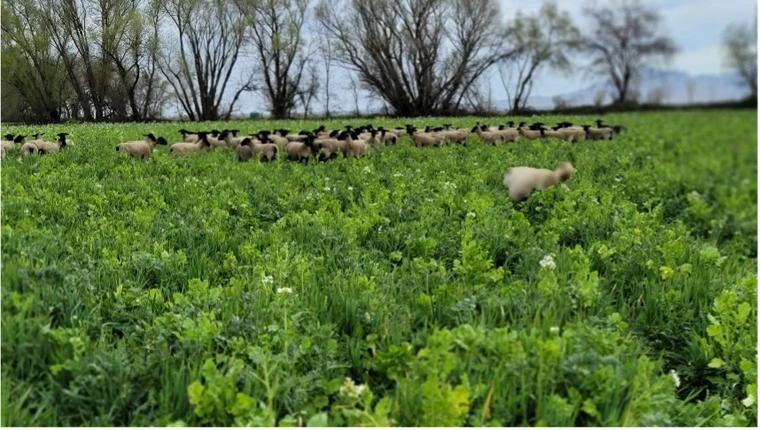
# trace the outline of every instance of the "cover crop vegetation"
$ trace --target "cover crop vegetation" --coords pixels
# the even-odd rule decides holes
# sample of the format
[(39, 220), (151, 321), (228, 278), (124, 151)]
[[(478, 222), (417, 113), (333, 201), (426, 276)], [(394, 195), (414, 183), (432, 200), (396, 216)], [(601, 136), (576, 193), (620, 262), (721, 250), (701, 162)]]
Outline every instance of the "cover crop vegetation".
[[(113, 145), (152, 132), (176, 143), (183, 124), (100, 124), (3, 128), (2, 133), (69, 132), (70, 147), (58, 154), (24, 157), (11, 151), (2, 162), (2, 425), (366, 425), (443, 426), (468, 425), (724, 426), (757, 424), (757, 254), (756, 111), (619, 114), (608, 122), (626, 124), (629, 130), (609, 141), (524, 140), (497, 146), (483, 145), (474, 134), (466, 145), (415, 148), (406, 137), (363, 158), (304, 164), (287, 161), (238, 163), (231, 148), (172, 158), (162, 146), (146, 161), (116, 155)], [(570, 181), (533, 194), (523, 203), (512, 204), (501, 181), (507, 166), (551, 167), (568, 160), (578, 169)], [(267, 128), (314, 129), (320, 121), (242, 121), (233, 126), (247, 132)], [(416, 119), (416, 125), (448, 123), (471, 127), (478, 118)], [(596, 118), (540, 117), (526, 121), (590, 123)], [(375, 119), (373, 125), (395, 126), (410, 122)], [(221, 129), (231, 124), (207, 123), (201, 127)]]

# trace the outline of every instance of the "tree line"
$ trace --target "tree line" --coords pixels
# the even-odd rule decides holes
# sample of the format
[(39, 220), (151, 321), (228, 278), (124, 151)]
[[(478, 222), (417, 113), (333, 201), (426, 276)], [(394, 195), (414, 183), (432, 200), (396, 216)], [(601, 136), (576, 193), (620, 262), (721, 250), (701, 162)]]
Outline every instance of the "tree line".
[[(537, 77), (545, 69), (565, 74), (580, 69), (590, 76), (602, 76), (613, 85), (612, 103), (624, 103), (633, 95), (640, 72), (653, 63), (671, 58), (678, 51), (657, 10), (636, 0), (620, 0), (588, 5), (582, 10), (586, 21), (581, 32), (568, 13), (549, 0), (535, 15), (518, 12), (508, 20), (494, 0), (2, 0), (2, 103), (4, 120), (54, 122), (66, 119), (93, 121), (141, 121), (157, 119), (169, 111), (194, 121), (228, 119), (241, 98), (259, 94), (273, 118), (288, 118), (299, 108), (308, 113), (315, 100), (321, 100), (328, 117), (335, 101), (335, 82), (329, 78), (338, 68), (344, 70), (356, 93), (359, 88), (381, 102), (389, 113), (403, 116), (448, 115), (475, 110), (483, 103), (483, 82), (488, 73), (497, 70), (508, 93), (512, 112), (523, 109)], [(756, 96), (756, 52), (747, 27), (731, 26), (724, 37), (728, 64), (742, 76)], [(572, 57), (582, 58), (586, 64), (573, 64)]]

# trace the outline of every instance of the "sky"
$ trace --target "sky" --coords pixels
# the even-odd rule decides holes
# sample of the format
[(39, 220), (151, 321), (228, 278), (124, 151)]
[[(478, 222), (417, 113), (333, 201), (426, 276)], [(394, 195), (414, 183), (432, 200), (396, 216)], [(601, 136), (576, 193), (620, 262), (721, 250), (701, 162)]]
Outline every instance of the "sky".
[[(664, 18), (664, 27), (679, 48), (679, 52), (666, 67), (683, 70), (693, 75), (708, 74), (718, 74), (728, 72), (723, 66), (720, 46), (722, 33), (726, 26), (732, 23), (751, 23), (756, 19), (757, 1), (751, 0), (642, 0), (646, 3), (653, 4), (661, 13)], [(561, 76), (547, 71), (541, 73), (536, 80), (532, 95), (549, 97), (576, 91), (594, 82), (583, 79), (582, 72), (569, 76)], [(511, 19), (516, 11), (521, 10), (526, 13), (536, 13), (540, 8), (544, 0), (499, 0), (504, 21)], [(590, 0), (557, 0), (559, 8), (570, 13), (576, 26), (582, 31), (586, 22), (581, 12), (584, 5), (588, 4)], [(253, 111), (264, 112), (266, 109), (259, 97), (252, 94), (242, 97), (236, 111), (245, 113)], [(495, 70), (489, 80), (493, 100), (502, 100), (507, 98), (505, 90)], [(346, 101), (338, 100), (341, 107), (350, 108), (349, 97), (344, 97)], [(322, 102), (316, 102), (318, 109), (322, 109)], [(595, 0), (600, 4), (612, 0)], [(582, 63), (582, 58), (577, 58), (577, 64)], [(342, 74), (336, 70), (335, 75)]]

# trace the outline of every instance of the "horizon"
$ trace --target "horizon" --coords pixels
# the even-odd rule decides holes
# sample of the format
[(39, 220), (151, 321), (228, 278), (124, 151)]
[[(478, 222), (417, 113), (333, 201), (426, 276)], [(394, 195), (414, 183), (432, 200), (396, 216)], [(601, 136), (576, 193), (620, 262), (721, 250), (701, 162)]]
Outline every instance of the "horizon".
[[(733, 23), (751, 23), (756, 14), (756, 3), (748, 0), (725, 0), (719, 3), (711, 0), (642, 0), (647, 4), (655, 4), (663, 17), (663, 25), (680, 50), (669, 62), (657, 67), (648, 68), (663, 71), (685, 72), (692, 78), (704, 77), (732, 79), (733, 73), (722, 65), (721, 36), (726, 26)], [(575, 72), (568, 76), (562, 76), (544, 68), (538, 74), (527, 105), (538, 99), (550, 100), (553, 96), (562, 96), (580, 91), (603, 82), (597, 78), (585, 78), (581, 70), (583, 65), (582, 54), (571, 55)], [(513, 18), (510, 10), (533, 14), (539, 10), (544, 1), (499, 0), (503, 22)], [(266, 103), (258, 93), (253, 92), (242, 96), (233, 111), (236, 115), (247, 116), (251, 111), (267, 115)], [(485, 93), (490, 86), (492, 102), (508, 99), (495, 67), (484, 76), (482, 87)], [(583, 31), (584, 20), (581, 9), (590, 0), (563, 0), (557, 2), (561, 11), (568, 11), (576, 26)], [(353, 102), (347, 97), (343, 100), (338, 94), (346, 89), (331, 84), (332, 91), (337, 92), (331, 103), (333, 112), (353, 110)], [(362, 113), (380, 109), (382, 105), (373, 100), (369, 92), (361, 91)], [(696, 99), (707, 102), (734, 100), (735, 96), (720, 96), (716, 90), (702, 89), (708, 93)], [(331, 75), (333, 82), (347, 81), (347, 69), (334, 63)], [(310, 110), (312, 114), (325, 110), (322, 99), (313, 102)], [(322, 78), (325, 71), (320, 70)], [(337, 109), (342, 104), (345, 108)], [(321, 88), (319, 96), (324, 92)]]

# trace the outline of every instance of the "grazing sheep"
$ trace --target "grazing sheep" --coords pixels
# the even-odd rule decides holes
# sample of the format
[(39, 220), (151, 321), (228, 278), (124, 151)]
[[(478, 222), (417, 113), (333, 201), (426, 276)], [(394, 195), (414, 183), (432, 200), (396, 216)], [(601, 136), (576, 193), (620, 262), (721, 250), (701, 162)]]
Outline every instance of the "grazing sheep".
[(33, 135), (32, 134), (33, 139), (26, 140), (26, 142), (32, 143), (36, 145), (39, 143), (43, 142), (42, 135), (43, 137), (44, 133), (37, 133)]
[(4, 150), (9, 151), (15, 150), (14, 135), (12, 134), (7, 134), (4, 136), (4, 140), (1, 141), (1, 145)]
[(261, 137), (265, 136), (268, 138), (266, 139), (261, 138), (261, 142), (265, 143), (270, 140), (279, 146), (283, 149), (287, 146), (290, 141), (282, 135), (275, 134), (271, 134), (268, 130), (263, 130), (259, 133)]
[(498, 129), (495, 131), (485, 131), (486, 125), (476, 125), (472, 130), (472, 132), (477, 134), (480, 139), (485, 142), (495, 145), (503, 141), (504, 137)]
[(556, 138), (556, 139), (572, 141), (572, 135), (564, 130), (544, 129), (543, 127), (540, 131), (542, 138)]
[(244, 138), (242, 137), (236, 137), (232, 134), (238, 132), (238, 130), (225, 130), (219, 135), (219, 139), (224, 141), (229, 147), (235, 148), (239, 145)]
[(623, 131), (627, 130), (627, 126), (620, 124), (608, 125), (604, 125), (602, 120), (598, 118), (595, 122), (597, 123), (597, 127), (600, 129), (605, 128), (611, 128), (614, 132), (615, 134), (619, 134)]
[(379, 129), (377, 130), (381, 132), (381, 135), (383, 139), (386, 144), (393, 144), (397, 143), (397, 141), (400, 135), (397, 131), (398, 130), (387, 130), (382, 127), (377, 128)]
[(121, 143), (116, 145), (116, 151), (126, 153), (133, 157), (143, 159), (150, 156), (157, 145), (167, 145), (167, 141), (162, 137), (157, 138), (151, 133), (144, 135), (147, 138), (143, 141), (130, 141)]
[(592, 128), (588, 125), (582, 125), (583, 128), (586, 134), (586, 138), (592, 140), (602, 140), (606, 139), (608, 140), (612, 140), (614, 133), (613, 129), (609, 128)]
[(20, 147), (20, 152), (23, 156), (27, 156), (31, 154), (38, 154), (39, 152), (38, 148), (37, 147), (34, 143), (30, 142), (26, 142)]
[(235, 150), (238, 161), (246, 161), (254, 156), (263, 161), (272, 161), (276, 156), (279, 149), (278, 145), (271, 143), (267, 143), (263, 144), (249, 137), (245, 137), (240, 143)]
[(318, 150), (314, 143), (315, 137), (314, 135), (308, 135), (304, 141), (300, 142), (289, 142), (284, 148), (287, 152), (288, 158), (292, 160), (303, 161), (308, 164), (309, 158), (316, 154)]
[(244, 138), (240, 143), (235, 149), (236, 157), (238, 161), (244, 162), (250, 159), (253, 153), (251, 144), (253, 140), (250, 138)]
[(260, 143), (252, 140), (249, 144), (252, 149), (252, 154), (260, 160), (263, 161), (271, 161), (275, 159), (279, 150), (278, 145), (271, 143)]
[(370, 144), (366, 140), (359, 139), (355, 132), (344, 131), (339, 138), (339, 140), (345, 140), (346, 144), (346, 150), (345, 152), (346, 156), (350, 156), (359, 157), (367, 154), (370, 148)]
[(519, 125), (518, 130), (521, 137), (531, 140), (539, 139), (541, 136), (541, 130), (531, 130), (525, 126), (525, 122), (521, 122)]
[[(503, 142), (514, 142), (520, 134), (516, 128), (500, 126), (498, 131), (502, 136)], [(514, 124), (513, 121), (509, 123)]]
[(199, 132), (195, 132), (189, 131), (185, 129), (180, 129), (178, 132), (182, 134), (183, 138), (183, 141), (187, 143), (194, 143), (198, 141), (200, 137)]
[(345, 155), (347, 152), (347, 143), (345, 140), (341, 140), (334, 138), (322, 138), (314, 140), (317, 148), (318, 161), (325, 161), (329, 159), (337, 158), (340, 153)]
[(540, 169), (522, 166), (508, 168), (505, 173), (503, 183), (505, 187), (509, 189), (509, 198), (513, 201), (517, 202), (527, 199), (534, 190), (543, 190), (559, 182), (564, 182), (570, 179), (574, 171), (573, 165), (568, 162), (561, 162), (554, 171), (546, 169)]
[(439, 147), (443, 145), (443, 136), (437, 133), (430, 133), (420, 132), (416, 130), (413, 126), (408, 126), (407, 131), (407, 135), (411, 136), (415, 146), (421, 147), (428, 146), (439, 146)]
[(207, 139), (211, 146), (210, 147), (211, 149), (222, 148), (227, 146), (227, 142), (220, 137), (222, 133), (218, 130), (214, 129), (207, 135)]
[(58, 139), (54, 142), (36, 141), (35, 143), (41, 155), (49, 153), (56, 153), (67, 146), (66, 137), (69, 133), (57, 133)]
[(210, 149), (210, 142), (208, 141), (206, 133), (202, 132), (198, 132), (198, 138), (196, 142), (181, 142), (172, 144), (169, 149), (169, 154), (180, 155), (185, 155), (194, 152), (198, 152), (204, 149)]
[(23, 156), (27, 156), (31, 154), (37, 154), (39, 151), (35, 143), (33, 142), (27, 142), (24, 135), (19, 135), (14, 139), (14, 143), (21, 143), (20, 151)]

